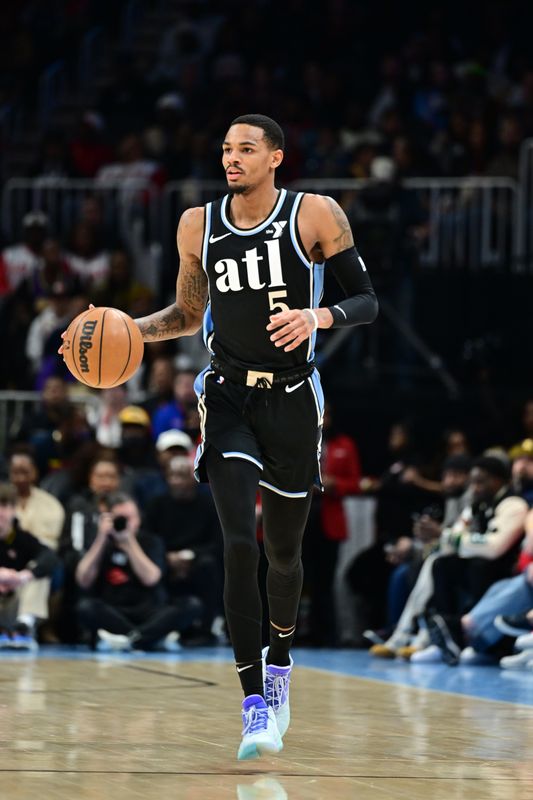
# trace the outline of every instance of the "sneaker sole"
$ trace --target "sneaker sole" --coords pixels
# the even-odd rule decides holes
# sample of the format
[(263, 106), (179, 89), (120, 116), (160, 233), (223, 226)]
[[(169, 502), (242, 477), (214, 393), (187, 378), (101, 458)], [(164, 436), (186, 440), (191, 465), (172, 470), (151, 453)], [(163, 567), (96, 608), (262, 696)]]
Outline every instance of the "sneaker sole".
[(263, 743), (257, 742), (241, 743), (237, 756), (238, 760), (251, 760), (266, 755), (274, 755), (280, 752), (283, 748), (283, 744), (280, 737), (279, 743)]

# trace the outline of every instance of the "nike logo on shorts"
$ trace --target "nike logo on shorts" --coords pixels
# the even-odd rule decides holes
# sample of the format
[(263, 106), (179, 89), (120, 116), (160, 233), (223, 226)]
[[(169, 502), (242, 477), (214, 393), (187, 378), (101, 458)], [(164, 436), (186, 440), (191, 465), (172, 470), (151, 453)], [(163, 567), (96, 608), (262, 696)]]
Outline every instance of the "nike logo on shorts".
[(252, 667), (253, 666), (255, 666), (252, 664), (251, 664), (244, 666), (239, 668), (239, 667), (236, 668), (238, 673), (239, 673)]
[(293, 386), (288, 386), (288, 384), (285, 388), (285, 392), (290, 393), (294, 391), (304, 384), (305, 380), (303, 380), (297, 384)]
[(211, 235), (209, 239), (209, 243), (212, 244), (225, 238), (230, 235), (231, 235), (231, 231), (222, 235), (218, 236)]
[(279, 638), (286, 638), (294, 634), (295, 631), (293, 630), (288, 633), (284, 634), (280, 632), (278, 635)]

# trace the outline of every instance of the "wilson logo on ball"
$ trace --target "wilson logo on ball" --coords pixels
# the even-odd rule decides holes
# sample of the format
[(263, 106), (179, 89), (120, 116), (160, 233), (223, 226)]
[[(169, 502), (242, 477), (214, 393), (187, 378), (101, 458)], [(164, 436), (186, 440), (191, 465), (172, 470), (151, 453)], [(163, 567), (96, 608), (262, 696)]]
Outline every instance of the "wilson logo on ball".
[(89, 372), (89, 362), (86, 353), (93, 347), (92, 339), (98, 323), (97, 320), (91, 320), (84, 322), (79, 342), (78, 360), (79, 362), (80, 371), (85, 373)]

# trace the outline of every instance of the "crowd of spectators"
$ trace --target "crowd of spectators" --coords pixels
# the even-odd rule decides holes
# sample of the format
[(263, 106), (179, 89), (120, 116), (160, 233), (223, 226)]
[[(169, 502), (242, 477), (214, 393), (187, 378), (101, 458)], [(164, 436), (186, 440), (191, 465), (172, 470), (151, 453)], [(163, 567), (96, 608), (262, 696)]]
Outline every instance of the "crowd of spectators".
[[(301, 177), (368, 177), (374, 155), (389, 155), (399, 176), (484, 174), (516, 177), (518, 147), (523, 138), (533, 134), (533, 67), (524, 33), (529, 10), (522, 4), (521, 15), (502, 2), (474, 3), (468, 20), (459, 3), (440, 3), (421, 10), (384, 1), (373, 3), (334, 2), (253, 2), (242, 11), (238, 2), (192, 2), (176, 5), (175, 24), (165, 30), (154, 54), (130, 43), (126, 52), (116, 40), (117, 21), (124, 3), (108, 4), (87, 0), (83, 2), (46, 4), (46, 14), (39, 3), (8, 3), (12, 13), (4, 15), (5, 92), (25, 92), (46, 60), (42, 47), (63, 56), (76, 52), (81, 33), (97, 22), (115, 38), (115, 62), (92, 107), (84, 110), (75, 129), (47, 131), (31, 174), (105, 178), (123, 173), (126, 165), (136, 164), (135, 173), (159, 181), (183, 178), (218, 178), (219, 140), (231, 118), (251, 107), (278, 119), (287, 132), (287, 154), (282, 174), (286, 181)], [(308, 47), (320, 29), (319, 49)], [(258, 31), (265, 44), (257, 49)]]
[[(413, 286), (405, 282), (417, 245), (427, 234), (427, 210), (401, 190), (400, 179), (414, 176), (517, 175), (520, 142), (533, 134), (533, 67), (524, 37), (526, 28), (503, 2), (479, 3), (467, 21), (458, 3), (438, 4), (420, 13), (390, 2), (250, 3), (180, 2), (175, 25), (166, 30), (153, 58), (143, 48), (116, 49), (107, 81), (73, 127), (46, 130), (28, 176), (38, 178), (72, 177), (94, 179), (95, 190), (79, 197), (69, 225), (60, 231), (48, 208), (35, 208), (22, 217), (20, 239), (4, 242), (0, 257), (0, 333), (6, 345), (0, 364), (0, 388), (37, 390), (41, 403), (10, 425), (0, 493), (0, 647), (35, 647), (39, 642), (81, 642), (101, 648), (167, 648), (219, 641), (223, 630), (221, 536), (209, 491), (193, 481), (192, 458), (200, 431), (193, 379), (208, 359), (198, 338), (148, 345), (142, 367), (126, 387), (86, 394), (57, 355), (61, 331), (90, 302), (118, 307), (135, 317), (152, 312), (161, 300), (118, 227), (110, 223), (96, 189), (120, 183), (121, 199), (134, 195), (140, 178), (145, 186), (141, 201), (173, 179), (220, 179), (219, 140), (232, 117), (252, 108), (275, 117), (286, 130), (288, 151), (279, 177), (285, 184), (298, 178), (374, 178), (378, 183), (342, 199), (379, 290), (396, 291), (396, 304), (408, 318)], [(387, 453), (369, 468), (364, 453), (329, 408), (325, 419), (323, 457), (324, 494), (315, 496), (304, 543), (306, 617), (300, 621), (299, 642), (317, 645), (371, 645), (374, 657), (474, 662), (502, 658), (502, 666), (527, 665), (532, 604), (533, 402), (528, 402), (517, 444), (504, 435), (482, 442), (465, 427), (447, 430), (442, 445), (420, 449), (409, 425), (400, 420), (391, 427)], [(37, 74), (55, 56), (74, 64), (82, 35), (96, 22), (115, 34), (123, 5), (88, 0), (67, 4), (30, 2), (7, 3), (2, 19), (2, 78), (0, 102), (33, 101)], [(342, 580), (357, 609), (357, 627), (346, 636), (337, 625), (334, 592), (340, 545), (350, 534), (344, 498), (375, 498), (374, 543), (355, 557)], [(387, 215), (390, 237), (369, 222)], [(257, 537), (262, 550), (261, 503), (257, 498)], [(512, 656), (512, 644), (519, 633), (522, 652)], [(320, 29), (320, 52), (310, 46)], [(259, 29), (267, 45), (256, 47)], [(396, 340), (398, 360), (406, 358)]]
[[(0, 475), (0, 647), (34, 649), (42, 642), (80, 643), (103, 650), (166, 649), (226, 642), (222, 596), (224, 574), (220, 528), (209, 488), (194, 481), (194, 452), (200, 437), (200, 425), (193, 388), (195, 370), (176, 357), (160, 354), (149, 366), (148, 395), (133, 403), (126, 386), (82, 395), (57, 375), (46, 378), (39, 405), (13, 426)], [(325, 412), (322, 456), (323, 493), (315, 492), (303, 546), (305, 580), (297, 641), (300, 645), (369, 647), (373, 657), (407, 659), (417, 663), (500, 663), (507, 669), (533, 666), (533, 581), (531, 569), (533, 558), (533, 461), (532, 400), (525, 403), (517, 442), (498, 442), (480, 452), (465, 429), (448, 428), (439, 447), (420, 449), (407, 422), (391, 425), (387, 453), (380, 473), (369, 474), (356, 441), (342, 430), (329, 403)], [(346, 498), (373, 498), (372, 545), (357, 550), (345, 571), (338, 572), (340, 546), (350, 537), (357, 546), (359, 531), (350, 526)], [(348, 631), (339, 624), (338, 588), (355, 610), (355, 626)], [(263, 577), (266, 567), (262, 537), (261, 497), (257, 497), (257, 537)]]

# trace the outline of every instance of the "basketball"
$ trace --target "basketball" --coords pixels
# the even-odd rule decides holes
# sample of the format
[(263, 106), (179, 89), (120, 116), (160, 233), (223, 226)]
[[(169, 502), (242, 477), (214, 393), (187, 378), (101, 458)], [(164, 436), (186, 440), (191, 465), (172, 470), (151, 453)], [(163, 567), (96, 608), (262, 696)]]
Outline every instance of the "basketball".
[(63, 356), (68, 369), (77, 380), (88, 386), (101, 389), (114, 387), (124, 383), (135, 373), (142, 361), (144, 349), (144, 343), (139, 329), (131, 317), (116, 308), (104, 307), (95, 307), (80, 314), (70, 323), (63, 340)]

